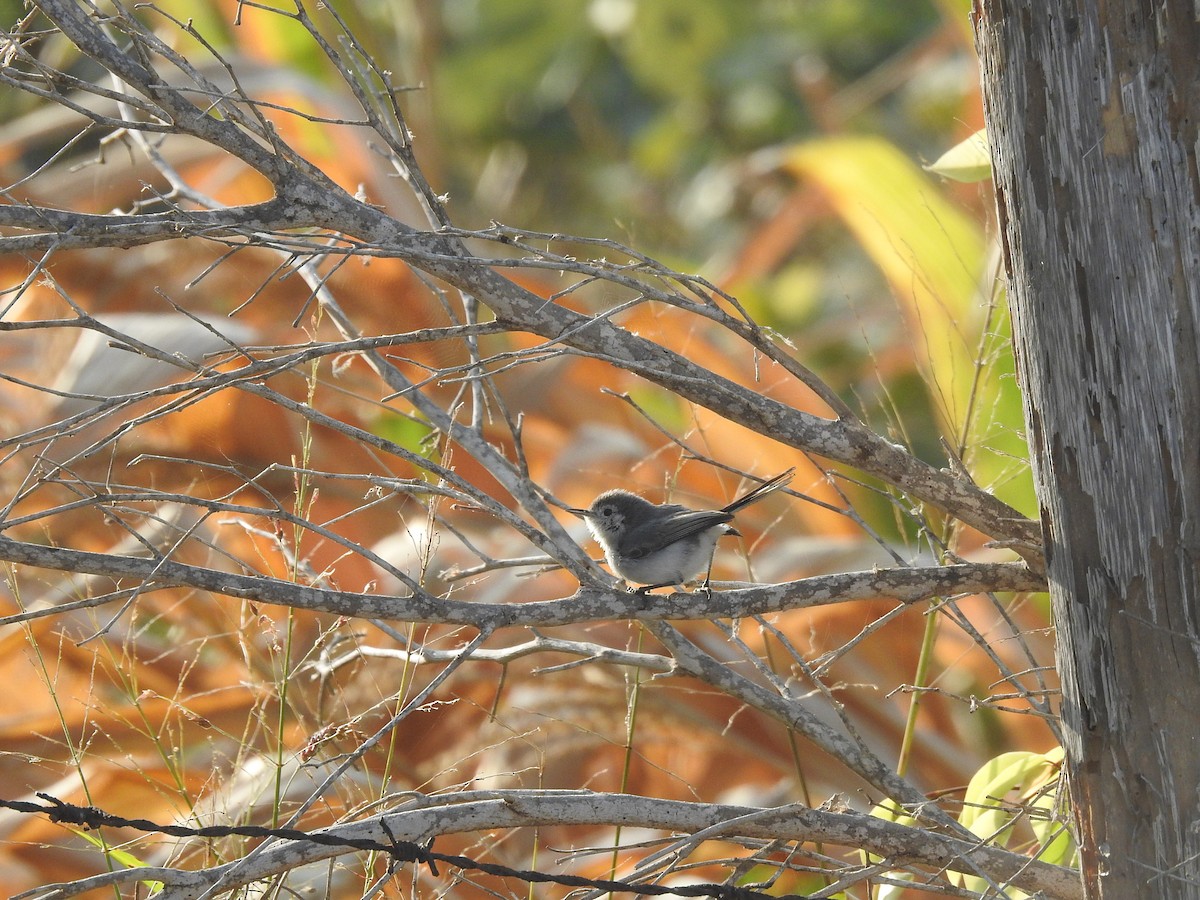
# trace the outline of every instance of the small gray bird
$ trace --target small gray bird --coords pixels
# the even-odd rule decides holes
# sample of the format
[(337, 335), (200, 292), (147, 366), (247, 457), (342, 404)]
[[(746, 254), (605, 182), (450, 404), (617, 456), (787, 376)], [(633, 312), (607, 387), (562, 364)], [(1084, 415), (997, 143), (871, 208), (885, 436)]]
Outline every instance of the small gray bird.
[(625, 581), (642, 585), (640, 592), (662, 587), (686, 584), (704, 571), (706, 588), (717, 541), (721, 536), (740, 534), (729, 523), (739, 509), (759, 500), (790, 482), (795, 469), (789, 469), (758, 486), (720, 510), (693, 510), (678, 504), (654, 504), (637, 495), (620, 489), (607, 491), (598, 496), (588, 509), (570, 509), (573, 513), (585, 519), (593, 535), (602, 548), (611, 569)]

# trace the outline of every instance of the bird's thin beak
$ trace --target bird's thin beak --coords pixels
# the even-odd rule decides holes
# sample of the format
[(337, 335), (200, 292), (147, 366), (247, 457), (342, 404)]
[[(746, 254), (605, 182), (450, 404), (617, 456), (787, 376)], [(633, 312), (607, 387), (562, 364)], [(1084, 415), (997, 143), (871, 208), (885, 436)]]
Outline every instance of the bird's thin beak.
[(590, 510), (575, 508), (567, 508), (566, 511), (578, 517), (586, 519), (591, 515)]

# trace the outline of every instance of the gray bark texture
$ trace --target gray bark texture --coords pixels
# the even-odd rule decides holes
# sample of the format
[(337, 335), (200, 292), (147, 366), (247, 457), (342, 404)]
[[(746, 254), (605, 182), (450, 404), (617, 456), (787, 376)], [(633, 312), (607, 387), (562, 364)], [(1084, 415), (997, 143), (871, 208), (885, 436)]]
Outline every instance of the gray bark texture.
[(1085, 887), (1088, 898), (1200, 898), (1200, 514), (1200, 166), (1200, 7), (1192, 2), (1135, 0), (976, 0), (974, 13), (1018, 359), (1047, 553), (1047, 573), (1056, 617), (1069, 780), (1081, 845)]

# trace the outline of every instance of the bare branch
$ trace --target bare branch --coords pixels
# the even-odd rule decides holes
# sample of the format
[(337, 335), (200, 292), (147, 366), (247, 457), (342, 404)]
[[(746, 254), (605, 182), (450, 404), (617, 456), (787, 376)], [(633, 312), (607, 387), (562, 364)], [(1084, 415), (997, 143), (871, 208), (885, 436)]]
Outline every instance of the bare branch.
[(485, 630), (513, 627), (537, 627), (613, 619), (653, 621), (740, 617), (866, 599), (895, 599), (901, 602), (917, 602), (937, 596), (978, 592), (983, 589), (1020, 591), (1039, 590), (1045, 585), (1019, 563), (966, 564), (919, 569), (894, 569), (821, 576), (790, 583), (703, 594), (640, 595), (585, 587), (573, 599), (497, 605), (441, 598), (419, 591), (405, 598), (318, 589), (258, 576), (237, 575), (183, 564), (48, 547), (0, 538), (0, 559), (36, 567), (142, 580), (161, 586), (185, 586), (235, 597), (345, 615), (419, 622), (468, 625)]
[[(559, 824), (590, 825), (608, 824), (678, 833), (704, 832), (710, 839), (735, 840), (742, 837), (831, 844), (855, 844), (899, 867), (924, 867), (976, 874), (979, 870), (989, 873), (995, 881), (1057, 900), (1082, 900), (1082, 890), (1076, 872), (962, 838), (943, 836), (870, 817), (816, 810), (794, 804), (773, 809), (661, 800), (622, 794), (599, 795), (581, 791), (466, 791), (450, 797), (413, 797), (387, 813), (350, 825), (336, 826), (323, 832), (350, 839), (427, 841), (432, 836), (467, 830), (509, 829)], [(316, 843), (287, 842), (266, 848), (252, 864), (228, 863), (198, 873), (160, 868), (152, 875), (167, 884), (170, 900), (198, 900), (214, 884), (226, 889), (271, 877), (302, 864), (338, 855), (340, 850)], [(82, 881), (51, 897), (64, 898), (90, 888), (133, 880), (144, 870), (131, 869), (117, 879), (107, 876)]]

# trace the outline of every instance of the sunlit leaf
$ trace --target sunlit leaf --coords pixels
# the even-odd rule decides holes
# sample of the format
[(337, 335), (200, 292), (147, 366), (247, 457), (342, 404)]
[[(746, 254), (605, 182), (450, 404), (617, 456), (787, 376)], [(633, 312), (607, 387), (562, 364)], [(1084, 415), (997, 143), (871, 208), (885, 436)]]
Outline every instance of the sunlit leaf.
[(799, 178), (818, 185), (857, 240), (887, 280), (904, 313), (915, 362), (923, 374), (939, 420), (939, 429), (949, 445), (969, 447), (981, 441), (999, 445), (975, 477), (983, 485), (1001, 484), (1012, 501), (1024, 506), (1032, 494), (1023, 463), (1019, 433), (1023, 427), (1019, 393), (1004, 375), (1011, 370), (1011, 355), (1006, 339), (1007, 315), (982, 288), (990, 283), (984, 235), (979, 223), (966, 214), (902, 152), (885, 140), (869, 137), (827, 138), (800, 144), (788, 150), (785, 166)]
[[(106, 845), (99, 836), (84, 830), (71, 828), (71, 831), (84, 840), (101, 850), (112, 859), (124, 866), (131, 869), (144, 868), (148, 865), (144, 860), (129, 851)], [(160, 890), (163, 886), (162, 882), (151, 880), (147, 880), (140, 882), (153, 890)]]
[(873, 137), (828, 138), (798, 145), (787, 154), (787, 165), (797, 176), (817, 182), (848, 227), (890, 283), (907, 316), (919, 363), (931, 380), (948, 435), (954, 434), (967, 408), (972, 384), (978, 329), (982, 322), (977, 296), (984, 258), (984, 242), (981, 228), (942, 194), (903, 153), (887, 141)]
[(990, 179), (992, 174), (990, 152), (986, 129), (981, 129), (947, 151), (933, 163), (925, 167), (927, 171), (958, 182), (972, 183)]
[[(1062, 827), (1061, 817), (1053, 817), (1055, 797), (1045, 789), (1047, 782), (1058, 775), (1063, 759), (1063, 749), (1056, 748), (1046, 753), (1017, 751), (1001, 754), (985, 763), (971, 779), (964, 795), (960, 822), (983, 840), (1006, 844), (1018, 818), (1027, 821), (1040, 841), (1051, 840), (1051, 846), (1040, 850), (1038, 858), (1068, 865), (1074, 856), (1074, 847), (1068, 830)], [(982, 879), (961, 876), (961, 884), (971, 890), (986, 892), (989, 885)], [(1014, 889), (1013, 897), (1029, 896)], [(1028, 811), (1040, 812), (1045, 815), (1029, 815)]]

